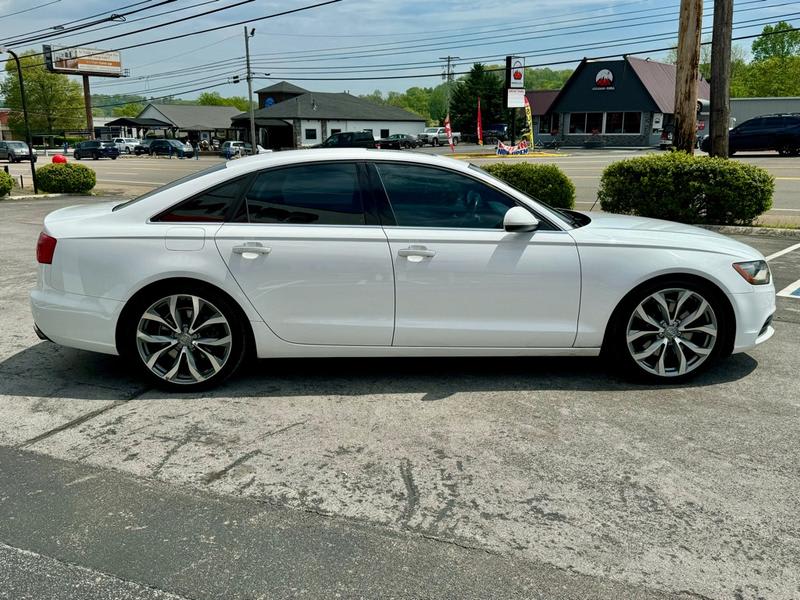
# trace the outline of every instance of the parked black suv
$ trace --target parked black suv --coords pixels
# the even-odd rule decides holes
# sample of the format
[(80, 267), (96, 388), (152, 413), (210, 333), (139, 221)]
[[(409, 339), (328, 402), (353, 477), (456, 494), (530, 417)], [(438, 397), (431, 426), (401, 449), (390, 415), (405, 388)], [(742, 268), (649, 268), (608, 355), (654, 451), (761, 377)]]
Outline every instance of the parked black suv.
[(360, 132), (339, 132), (333, 134), (320, 144), (314, 147), (325, 148), (380, 148), (379, 144), (374, 138), (372, 133), (368, 131)]
[(95, 160), (102, 158), (110, 158), (114, 161), (119, 156), (120, 151), (113, 142), (95, 141), (85, 141), (77, 144), (74, 150), (73, 156), (77, 160), (84, 158), (91, 158)]
[[(729, 151), (731, 155), (741, 151), (774, 150), (783, 156), (800, 156), (800, 113), (766, 115), (747, 120), (729, 131)], [(701, 149), (707, 152), (710, 150), (710, 136), (702, 140)]]

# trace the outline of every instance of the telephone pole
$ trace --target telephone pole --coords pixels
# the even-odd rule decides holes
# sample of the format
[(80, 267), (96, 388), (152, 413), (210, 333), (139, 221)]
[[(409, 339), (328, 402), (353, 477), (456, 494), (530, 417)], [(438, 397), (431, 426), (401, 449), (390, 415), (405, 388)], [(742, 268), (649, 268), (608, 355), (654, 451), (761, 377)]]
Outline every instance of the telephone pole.
[(254, 36), (255, 32), (254, 28), (248, 33), (248, 26), (244, 26), (244, 30), (246, 54), (246, 76), (248, 88), (248, 93), (250, 125), (250, 131), (252, 151), (253, 155), (257, 154), (257, 142), (256, 138), (255, 111), (253, 103), (253, 98), (252, 83), (253, 79), (250, 60), (249, 41), (250, 37)]
[(730, 93), (732, 35), (733, 0), (714, 0), (714, 14), (711, 61), (711, 108), (710, 137), (711, 145), (710, 152), (711, 156), (728, 157), (729, 153)]
[(454, 61), (460, 60), (460, 57), (447, 55), (446, 57), (439, 57), (439, 60), (447, 61), (446, 62), (445, 70), (442, 77), (446, 82), (446, 99), (447, 113), (449, 114), (450, 97), (451, 91), (451, 85), (454, 80)]
[(675, 148), (692, 154), (696, 143), (697, 127), (697, 91), (699, 75), (703, 0), (681, 0), (677, 56), (675, 102), (674, 110), (675, 122), (673, 141)]

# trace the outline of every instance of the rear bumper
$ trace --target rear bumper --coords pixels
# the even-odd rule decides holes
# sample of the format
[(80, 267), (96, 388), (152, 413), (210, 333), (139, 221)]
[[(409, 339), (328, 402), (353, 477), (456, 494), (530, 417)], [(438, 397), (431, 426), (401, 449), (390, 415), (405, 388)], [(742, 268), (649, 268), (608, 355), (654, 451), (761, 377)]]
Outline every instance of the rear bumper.
[(36, 288), (31, 293), (30, 298), (35, 330), (40, 337), (65, 346), (114, 355), (118, 354), (115, 337), (117, 319), (123, 305), (119, 301), (68, 293), (48, 288)]

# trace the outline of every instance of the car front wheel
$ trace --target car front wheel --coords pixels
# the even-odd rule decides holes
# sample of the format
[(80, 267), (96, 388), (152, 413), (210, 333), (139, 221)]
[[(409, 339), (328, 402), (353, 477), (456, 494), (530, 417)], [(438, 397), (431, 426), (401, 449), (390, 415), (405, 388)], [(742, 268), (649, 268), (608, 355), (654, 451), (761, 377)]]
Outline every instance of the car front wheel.
[(199, 285), (175, 285), (141, 297), (128, 313), (121, 333), (120, 352), (134, 363), (140, 372), (155, 385), (166, 389), (191, 391), (213, 387), (221, 383), (236, 371), (245, 357), (247, 336), (244, 323), (237, 310), (225, 296), (215, 290)]
[(727, 352), (732, 333), (729, 329), (732, 325), (719, 293), (709, 285), (677, 279), (643, 287), (628, 297), (616, 313), (604, 353), (631, 378), (667, 383), (687, 379), (701, 373)]

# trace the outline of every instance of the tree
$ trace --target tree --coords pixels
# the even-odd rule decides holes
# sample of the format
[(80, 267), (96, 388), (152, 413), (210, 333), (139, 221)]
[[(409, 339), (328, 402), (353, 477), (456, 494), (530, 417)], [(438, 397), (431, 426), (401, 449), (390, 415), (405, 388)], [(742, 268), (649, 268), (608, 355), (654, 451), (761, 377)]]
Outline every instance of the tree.
[(118, 117), (137, 117), (144, 109), (144, 104), (133, 102), (135, 103), (128, 103), (124, 105), (115, 107), (113, 109), (113, 116)]
[[(452, 90), (455, 86), (455, 82), (447, 82), (434, 87), (431, 93), (428, 106), (430, 118), (434, 125), (442, 124), (447, 114), (448, 108), (447, 104), (449, 95), (452, 95)], [(447, 91), (450, 87), (450, 92)]]
[[(29, 119), (32, 133), (36, 135), (41, 134), (53, 135), (69, 129), (86, 128), (82, 88), (78, 83), (69, 79), (66, 75), (53, 73), (40, 64), (40, 60), (35, 51), (29, 51), (20, 56), (22, 66)], [(20, 136), (24, 130), (24, 120), (16, 64), (12, 59), (6, 63), (6, 78), (0, 85), (4, 105), (12, 110), (9, 116), (9, 127)]]
[(495, 72), (487, 70), (486, 66), (476, 62), (467, 76), (457, 82), (454, 88), (450, 104), (451, 123), (455, 131), (466, 133), (471, 133), (475, 131), (477, 114), (477, 101), (480, 96), (483, 124), (489, 124), (502, 121), (505, 113), (503, 106), (503, 82)]
[(775, 57), (759, 61), (755, 61), (748, 66), (746, 79), (743, 83), (744, 97), (777, 97), (800, 96), (800, 56), (791, 56), (789, 57)]
[(526, 89), (531, 90), (560, 90), (572, 74), (573, 70), (569, 69), (561, 70), (554, 70), (547, 68), (526, 68), (524, 81)]
[(763, 28), (762, 37), (756, 38), (752, 44), (753, 62), (761, 62), (773, 58), (786, 58), (800, 54), (800, 31), (794, 30), (790, 24), (784, 21), (781, 21), (774, 26), (767, 25)]
[(248, 99), (242, 96), (223, 97), (217, 92), (204, 92), (197, 98), (197, 104), (209, 106), (233, 106), (242, 111), (245, 112), (249, 110), (249, 103)]

